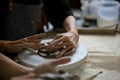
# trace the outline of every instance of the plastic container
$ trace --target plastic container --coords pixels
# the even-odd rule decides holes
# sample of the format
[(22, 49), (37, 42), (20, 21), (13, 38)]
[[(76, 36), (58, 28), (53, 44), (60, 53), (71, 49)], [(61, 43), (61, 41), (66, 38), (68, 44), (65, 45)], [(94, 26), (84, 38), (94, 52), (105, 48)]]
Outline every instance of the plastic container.
[(117, 25), (119, 20), (119, 2), (115, 1), (104, 1), (102, 2), (101, 2), (99, 6), (97, 8), (97, 23), (98, 27), (109, 27)]
[(82, 6), (83, 17), (87, 19), (92, 19), (92, 20), (97, 18), (97, 10), (96, 10), (99, 5), (99, 3), (102, 1), (94, 0), (81, 0)]

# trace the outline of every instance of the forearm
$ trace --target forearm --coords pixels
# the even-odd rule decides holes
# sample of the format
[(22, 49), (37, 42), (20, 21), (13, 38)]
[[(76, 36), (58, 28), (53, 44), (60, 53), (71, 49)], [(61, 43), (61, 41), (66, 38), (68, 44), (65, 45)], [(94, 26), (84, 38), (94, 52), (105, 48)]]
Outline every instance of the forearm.
[(0, 40), (0, 52), (2, 52), (6, 51), (4, 44), (5, 41), (4, 40)]
[(12, 77), (22, 75), (29, 73), (32, 69), (33, 68), (28, 68), (19, 64), (16, 63), (2, 54), (0, 52), (0, 78), (2, 78), (4, 80), (8, 80)]
[(63, 26), (67, 32), (73, 32), (78, 35), (77, 24), (76, 25), (76, 20), (73, 16), (68, 16), (65, 20), (64, 19)]

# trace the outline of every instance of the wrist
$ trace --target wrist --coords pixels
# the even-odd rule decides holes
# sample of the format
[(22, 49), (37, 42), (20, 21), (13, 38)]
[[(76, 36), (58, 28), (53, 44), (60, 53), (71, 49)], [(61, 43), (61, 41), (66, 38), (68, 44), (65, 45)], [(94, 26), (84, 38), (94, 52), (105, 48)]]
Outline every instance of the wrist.
[(74, 34), (75, 36), (79, 37), (79, 35), (77, 31), (69, 31), (69, 32)]
[(79, 40), (79, 36), (78, 32), (70, 31), (70, 33), (72, 33), (77, 43)]
[(24, 67), (24, 68), (25, 69), (20, 71), (22, 75), (24, 75), (31, 74), (33, 70), (33, 68)]

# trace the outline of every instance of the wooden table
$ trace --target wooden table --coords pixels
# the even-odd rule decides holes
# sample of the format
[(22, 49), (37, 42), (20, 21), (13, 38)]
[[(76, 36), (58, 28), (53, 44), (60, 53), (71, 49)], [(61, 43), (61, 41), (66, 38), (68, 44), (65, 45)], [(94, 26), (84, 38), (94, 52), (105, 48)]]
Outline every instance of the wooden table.
[(120, 33), (118, 33), (115, 35), (86, 35), (87, 34), (81, 35), (80, 33), (80, 40), (79, 42), (85, 45), (88, 49), (88, 57), (87, 57), (85, 62), (77, 68), (74, 70), (70, 71), (71, 74), (74, 74), (79, 75), (80, 79), (81, 80), (120, 80)]

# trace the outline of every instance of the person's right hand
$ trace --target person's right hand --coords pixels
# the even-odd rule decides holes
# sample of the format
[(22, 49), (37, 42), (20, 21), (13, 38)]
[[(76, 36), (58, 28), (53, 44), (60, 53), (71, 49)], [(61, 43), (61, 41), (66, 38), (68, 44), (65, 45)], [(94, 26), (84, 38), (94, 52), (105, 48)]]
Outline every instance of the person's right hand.
[(42, 38), (46, 35), (43, 33), (34, 35), (21, 39), (13, 41), (6, 41), (2, 40), (1, 43), (4, 45), (2, 46), (6, 52), (15, 53), (21, 51), (22, 49), (30, 47), (31, 48), (36, 49), (40, 49), (41, 45), (42, 45), (44, 44), (40, 44), (41, 38)]
[(48, 73), (59, 74), (59, 71), (56, 70), (56, 66), (63, 64), (67, 64), (66, 63), (70, 62), (71, 58), (69, 57), (61, 57), (63, 58), (55, 59), (52, 61), (45, 63), (42, 64), (34, 68), (33, 71), (30, 72), (33, 73), (36, 75), (44, 74)]
[[(65, 79), (61, 79), (63, 76), (58, 73), (60, 72), (56, 70), (56, 66), (62, 64), (68, 63), (70, 60), (70, 58), (68, 57), (64, 57), (66, 58), (62, 58), (56, 59), (52, 61), (42, 64), (39, 65), (31, 70), (30, 73), (29, 73), (26, 75), (16, 76), (11, 78), (11, 80), (46, 80), (46, 79), (43, 78), (48, 77), (50, 77), (46, 75), (49, 74), (53, 75), (53, 77), (58, 78), (59, 78), (62, 80), (63, 80)], [(47, 80), (51, 80), (52, 79), (47, 79)], [(64, 76), (67, 77), (69, 76)]]

